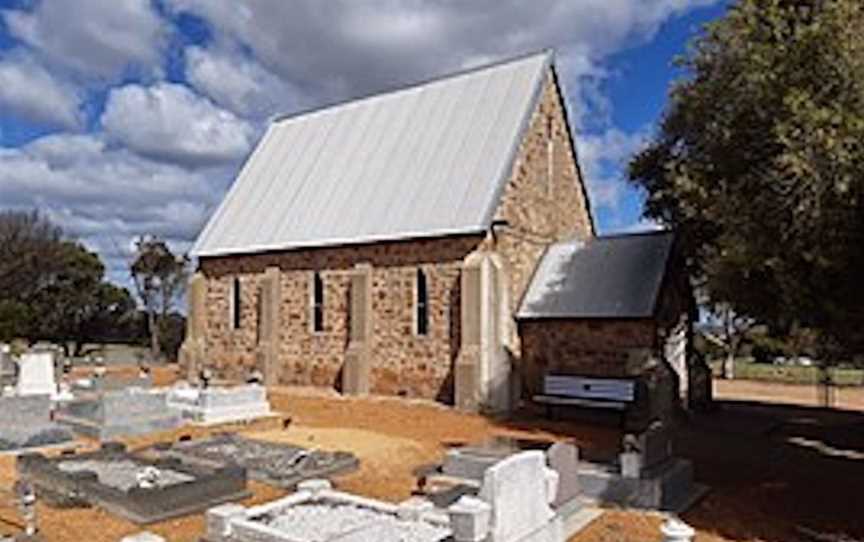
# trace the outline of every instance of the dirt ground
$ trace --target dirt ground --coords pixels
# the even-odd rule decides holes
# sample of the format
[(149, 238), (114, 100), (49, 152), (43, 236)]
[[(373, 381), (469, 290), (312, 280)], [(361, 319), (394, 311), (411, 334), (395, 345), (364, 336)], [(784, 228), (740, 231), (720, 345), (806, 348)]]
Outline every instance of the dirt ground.
[[(698, 481), (711, 487), (710, 493), (682, 517), (698, 530), (697, 542), (790, 542), (814, 540), (811, 534), (845, 534), (856, 539), (864, 539), (864, 506), (858, 498), (864, 474), (864, 413), (751, 401), (753, 389), (790, 400), (797, 399), (796, 391), (776, 387), (758, 388), (718, 382), (718, 411), (684, 420), (676, 444), (677, 453), (694, 461)], [(285, 430), (279, 422), (241, 429), (249, 436), (313, 447), (350, 450), (362, 459), (359, 471), (336, 479), (338, 488), (395, 502), (408, 497), (415, 485), (415, 469), (439, 461), (446, 447), (505, 434), (535, 438), (574, 439), (587, 455), (604, 455), (616, 449), (620, 436), (613, 428), (572, 421), (551, 422), (523, 415), (506, 421), (458, 413), (437, 404), (393, 398), (346, 399), (333, 394), (304, 389), (271, 389), (271, 403), (291, 422)], [(113, 542), (142, 528), (96, 509), (58, 510), (39, 505), (40, 523), (45, 541), (72, 542)], [(575, 542), (648, 542), (659, 539), (660, 514), (610, 510), (571, 540)], [(204, 532), (203, 513), (146, 527), (172, 541), (194, 541)], [(133, 448), (185, 434), (204, 435), (205, 429), (187, 429), (128, 441)], [(245, 504), (264, 502), (285, 494), (262, 484), (249, 483), (254, 495)], [(0, 488), (9, 488), (14, 481), (14, 459), (0, 456)], [(0, 534), (14, 530), (18, 515), (3, 506), (0, 492)], [(170, 375), (158, 375), (157, 381), (169, 381)]]
[[(817, 407), (822, 405), (820, 390), (816, 385), (805, 385), (783, 384), (760, 381), (730, 380), (718, 380), (714, 381), (714, 389), (715, 397), (720, 399), (745, 401), (754, 400), (771, 403), (782, 403)], [(834, 399), (833, 406), (839, 409), (864, 411), (864, 387), (835, 387), (832, 392)]]

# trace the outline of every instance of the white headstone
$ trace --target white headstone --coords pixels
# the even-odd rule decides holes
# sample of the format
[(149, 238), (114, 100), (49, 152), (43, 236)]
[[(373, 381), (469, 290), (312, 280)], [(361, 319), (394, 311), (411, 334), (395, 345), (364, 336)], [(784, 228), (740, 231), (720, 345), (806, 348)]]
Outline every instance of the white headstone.
[(493, 542), (514, 542), (531, 535), (549, 525), (555, 515), (549, 504), (549, 490), (545, 454), (538, 450), (530, 450), (509, 456), (486, 470), (479, 497), (492, 507), (492, 517), (490, 533)]
[(58, 391), (54, 369), (54, 353), (50, 351), (37, 351), (23, 354), (20, 356), (18, 381), (16, 390), (18, 395), (47, 395), (56, 396)]

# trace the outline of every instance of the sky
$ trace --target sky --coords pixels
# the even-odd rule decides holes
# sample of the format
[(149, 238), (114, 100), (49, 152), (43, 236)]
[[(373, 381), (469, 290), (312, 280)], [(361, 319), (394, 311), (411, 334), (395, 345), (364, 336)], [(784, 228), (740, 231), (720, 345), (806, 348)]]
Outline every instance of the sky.
[(188, 250), (271, 118), (372, 93), (545, 48), (553, 48), (598, 231), (603, 234), (655, 228), (641, 217), (642, 195), (625, 181), (625, 161), (655, 133), (671, 82), (680, 75), (671, 63), (704, 24), (725, 12), (724, 0), (274, 0), (0, 0), (0, 209), (40, 210), (104, 259), (111, 279), (126, 284), (133, 241), (142, 235), (160, 235), (179, 253)]

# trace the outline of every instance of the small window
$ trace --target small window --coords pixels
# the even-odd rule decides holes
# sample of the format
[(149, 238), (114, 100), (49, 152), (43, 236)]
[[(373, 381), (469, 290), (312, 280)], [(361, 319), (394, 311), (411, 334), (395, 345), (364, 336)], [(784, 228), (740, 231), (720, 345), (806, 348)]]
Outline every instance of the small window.
[(324, 284), (320, 273), (315, 272), (313, 278), (312, 309), (312, 326), (314, 332), (320, 332), (324, 331)]
[(428, 334), (428, 292), (427, 277), (422, 269), (418, 269), (416, 279), (416, 331), (418, 335), (424, 336)]
[(234, 278), (232, 288), (232, 296), (231, 319), (233, 329), (239, 329), (241, 326), (241, 286), (239, 278)]

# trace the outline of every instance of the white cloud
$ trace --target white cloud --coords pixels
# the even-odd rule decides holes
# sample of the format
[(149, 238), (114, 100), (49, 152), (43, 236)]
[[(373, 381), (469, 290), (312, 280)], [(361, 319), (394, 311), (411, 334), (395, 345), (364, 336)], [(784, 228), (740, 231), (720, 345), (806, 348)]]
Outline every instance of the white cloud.
[(230, 162), (240, 159), (249, 151), (255, 133), (251, 125), (193, 92), (186, 86), (167, 83), (160, 83), (150, 87), (134, 84), (113, 89), (108, 98), (101, 122), (107, 137), (112, 141), (118, 142), (141, 155), (187, 165), (197, 165)]
[(0, 148), (0, 198), (3, 208), (40, 209), (63, 227), (66, 232), (79, 238), (92, 249), (98, 249), (117, 280), (125, 280), (121, 272), (126, 264), (125, 248), (131, 240), (143, 234), (155, 234), (171, 240), (176, 247), (188, 247), (218, 202), (233, 173), (233, 168), (212, 168), (191, 171), (180, 167), (148, 160), (126, 150), (114, 147), (91, 135), (61, 134), (43, 137), (17, 149)]
[(232, 50), (226, 47), (204, 48), (196, 46), (190, 46), (185, 49), (186, 76), (192, 86), (221, 106), (243, 117), (262, 119), (277, 112), (297, 109), (302, 100), (299, 92), (253, 59), (236, 50)]
[(11, 35), (25, 43), (51, 64), (64, 67), (79, 75), (87, 77), (118, 78), (132, 67), (148, 73), (158, 72), (166, 36), (166, 25), (154, 9), (150, 0), (80, 0), (70, 1), (42, 0), (29, 10), (0, 10)]
[(67, 128), (77, 128), (81, 122), (81, 115), (79, 109), (80, 98), (72, 86), (60, 81), (26, 55), (16, 54), (0, 60), (0, 107), (10, 115), (28, 121)]
[(228, 0), (166, 0), (174, 11), (192, 13), (204, 18), (213, 26), (219, 39), (237, 42), (249, 48), (263, 65), (305, 93), (329, 100), (347, 98), (453, 70), (481, 59), (493, 59), (551, 46), (572, 60), (580, 75), (611, 53), (649, 39), (670, 16), (717, 0), (542, 0), (528, 2), (521, 0), (478, 0), (468, 3), (421, 1), (404, 2), (395, 0), (375, 2), (299, 0), (295, 1), (265, 0), (240, 5)]
[(627, 160), (648, 141), (648, 130), (644, 129), (633, 133), (627, 133), (615, 128), (611, 128), (598, 135), (577, 135), (578, 149), (581, 169), (586, 179), (592, 204), (595, 208), (605, 207), (613, 211), (617, 210), (622, 199), (630, 189), (625, 180)]

